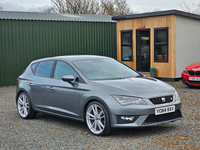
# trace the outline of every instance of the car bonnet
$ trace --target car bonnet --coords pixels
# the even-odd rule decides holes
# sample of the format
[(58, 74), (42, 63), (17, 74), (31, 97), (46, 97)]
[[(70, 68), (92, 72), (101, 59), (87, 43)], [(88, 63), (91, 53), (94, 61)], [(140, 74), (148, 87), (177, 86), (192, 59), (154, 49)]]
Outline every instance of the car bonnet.
[(95, 86), (100, 86), (105, 89), (109, 89), (111, 92), (111, 96), (112, 94), (121, 95), (133, 96), (147, 98), (162, 96), (165, 95), (171, 95), (175, 93), (174, 88), (167, 84), (159, 80), (151, 78), (136, 77), (136, 78), (121, 79), (113, 80), (106, 80), (92, 81), (97, 85)]

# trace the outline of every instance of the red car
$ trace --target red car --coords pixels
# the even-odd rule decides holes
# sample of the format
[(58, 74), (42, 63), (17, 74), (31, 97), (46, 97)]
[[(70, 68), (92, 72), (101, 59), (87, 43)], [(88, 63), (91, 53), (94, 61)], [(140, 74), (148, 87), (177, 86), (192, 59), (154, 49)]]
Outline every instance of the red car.
[(186, 67), (185, 68), (182, 73), (182, 82), (188, 86), (192, 85), (196, 86), (200, 86), (200, 62), (195, 62), (197, 63), (194, 63)]

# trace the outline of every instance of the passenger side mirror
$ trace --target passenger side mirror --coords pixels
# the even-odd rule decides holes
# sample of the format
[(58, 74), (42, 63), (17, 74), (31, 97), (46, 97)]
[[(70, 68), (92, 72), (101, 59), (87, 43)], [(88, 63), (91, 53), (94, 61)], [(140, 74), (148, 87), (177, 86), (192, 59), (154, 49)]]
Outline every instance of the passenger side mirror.
[(75, 78), (73, 77), (75, 76), (69, 75), (65, 76), (63, 76), (62, 79), (64, 82), (67, 82), (73, 85), (74, 85), (74, 82), (73, 82)]

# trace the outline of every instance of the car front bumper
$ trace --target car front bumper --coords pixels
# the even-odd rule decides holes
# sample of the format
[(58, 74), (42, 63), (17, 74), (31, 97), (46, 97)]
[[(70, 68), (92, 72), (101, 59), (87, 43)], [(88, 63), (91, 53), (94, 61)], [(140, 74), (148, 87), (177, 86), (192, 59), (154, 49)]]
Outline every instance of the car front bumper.
[(200, 86), (200, 81), (191, 81), (190, 82), (189, 77), (198, 77), (199, 79), (199, 76), (191, 76), (187, 73), (182, 73), (182, 74), (181, 78), (183, 83), (187, 85)]
[[(108, 105), (112, 105), (113, 106), (109, 106), (111, 115), (111, 126), (115, 128), (120, 127), (120, 128), (127, 127), (136, 127), (151, 126), (164, 123), (171, 122), (178, 120), (182, 118), (181, 107), (181, 102), (176, 102), (168, 103), (157, 105), (137, 105), (121, 106), (121, 105), (114, 102), (115, 101), (110, 100), (108, 103)], [(168, 107), (170, 106), (175, 106), (175, 111), (170, 113), (167, 113), (159, 115), (155, 115), (155, 109), (159, 108)]]

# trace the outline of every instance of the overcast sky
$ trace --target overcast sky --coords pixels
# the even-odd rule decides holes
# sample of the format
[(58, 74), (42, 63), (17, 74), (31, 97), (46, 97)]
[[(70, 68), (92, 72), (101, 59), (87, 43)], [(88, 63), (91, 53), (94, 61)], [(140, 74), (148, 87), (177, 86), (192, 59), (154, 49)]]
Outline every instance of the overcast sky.
[[(180, 3), (184, 3), (182, 2), (184, 1), (189, 5), (196, 4), (200, 3), (200, 0), (131, 0), (127, 0), (128, 3), (133, 10), (133, 11), (142, 12), (146, 11), (147, 13), (148, 11), (163, 10), (176, 9), (181, 10), (181, 8)], [(51, 0), (0, 0), (0, 6), (3, 6), (3, 10), (6, 11), (30, 11), (28, 12), (40, 11), (39, 7), (40, 8), (46, 7), (51, 5)]]

